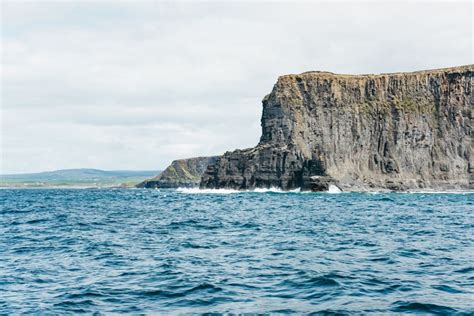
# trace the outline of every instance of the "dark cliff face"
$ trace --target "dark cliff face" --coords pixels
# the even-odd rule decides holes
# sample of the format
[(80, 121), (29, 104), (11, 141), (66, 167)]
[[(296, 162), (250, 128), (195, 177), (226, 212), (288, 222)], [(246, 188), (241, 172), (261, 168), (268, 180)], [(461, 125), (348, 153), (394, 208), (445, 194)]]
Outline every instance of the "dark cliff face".
[(213, 156), (211, 157), (199, 157), (186, 159), (176, 160), (159, 175), (151, 179), (144, 181), (136, 186), (140, 188), (167, 188), (190, 187), (198, 187), (203, 174), (209, 164), (214, 164), (217, 160), (218, 156)]
[(224, 153), (214, 165), (209, 166), (202, 179), (201, 187), (215, 188), (226, 187), (241, 189), (272, 186), (288, 189), (299, 188), (310, 189), (313, 176), (325, 176), (345, 190), (384, 189), (398, 190), (423, 188), (436, 189), (472, 189), (474, 177), (474, 157), (472, 133), (474, 111), (473, 107), (474, 99), (471, 91), (474, 69), (473, 65), (460, 67), (418, 72), (374, 75), (339, 75), (323, 72), (311, 72), (280, 77), (269, 95), (263, 99), (262, 132), (259, 144), (254, 148)]

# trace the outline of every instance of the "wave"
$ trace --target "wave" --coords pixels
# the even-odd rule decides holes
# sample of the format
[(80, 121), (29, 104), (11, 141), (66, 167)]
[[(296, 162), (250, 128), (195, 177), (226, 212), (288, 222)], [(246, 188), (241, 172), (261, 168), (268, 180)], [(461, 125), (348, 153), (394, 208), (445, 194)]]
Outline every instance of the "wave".
[(256, 188), (252, 190), (245, 190), (227, 189), (223, 188), (219, 189), (211, 189), (189, 188), (177, 188), (176, 191), (181, 193), (192, 194), (231, 194), (254, 193), (281, 193), (285, 194), (292, 193), (327, 193), (331, 194), (348, 193), (364, 193), (373, 195), (382, 194), (388, 194), (392, 193), (397, 194), (474, 194), (474, 191), (407, 191), (401, 192), (379, 191), (343, 191), (338, 187), (334, 185), (330, 185), (327, 191), (318, 192), (306, 191), (302, 191), (300, 187), (292, 190), (283, 190), (280, 188), (275, 187), (265, 188)]
[(253, 190), (248, 190), (244, 192), (248, 192), (265, 193), (271, 192), (272, 193), (300, 193), (302, 189), (298, 188), (293, 190), (286, 190), (286, 191), (279, 188), (273, 187), (269, 188), (256, 188)]
[(393, 311), (399, 313), (399, 312), (404, 313), (420, 313), (444, 315), (452, 314), (456, 314), (457, 310), (448, 306), (440, 305), (430, 303), (410, 302), (398, 301), (393, 304), (394, 306)]
[(274, 187), (269, 188), (256, 188), (252, 190), (246, 190), (224, 189), (211, 189), (189, 188), (177, 188), (176, 191), (181, 193), (192, 194), (222, 194), (245, 193), (298, 193), (302, 190), (299, 188), (292, 190), (284, 190)]
[(177, 188), (176, 191), (181, 193), (192, 194), (232, 194), (239, 193), (237, 194), (246, 193), (280, 193), (284, 194), (293, 193), (325, 193), (334, 194), (343, 193), (343, 191), (338, 187), (334, 185), (330, 185), (327, 191), (318, 192), (306, 191), (302, 191), (300, 187), (292, 190), (283, 190), (280, 188), (275, 187), (265, 188), (256, 188), (252, 190), (247, 190), (225, 189), (224, 188), (218, 189), (211, 189), (189, 188)]
[(176, 191), (181, 193), (192, 194), (224, 194), (241, 193), (242, 191), (231, 189), (210, 189), (190, 188), (177, 188)]

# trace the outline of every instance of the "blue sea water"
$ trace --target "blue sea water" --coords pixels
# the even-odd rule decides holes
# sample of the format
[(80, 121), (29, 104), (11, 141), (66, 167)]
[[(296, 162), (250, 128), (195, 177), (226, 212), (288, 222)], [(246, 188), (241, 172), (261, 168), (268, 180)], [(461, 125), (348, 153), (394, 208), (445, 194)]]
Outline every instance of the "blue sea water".
[(427, 314), (474, 315), (474, 194), (438, 194), (296, 193), (252, 192), (225, 194), (197, 194), (193, 191), (118, 189), (5, 189), (0, 192), (0, 314), (37, 314), (112, 313), (153, 314), (204, 313), (209, 312), (260, 313), (371, 314)]

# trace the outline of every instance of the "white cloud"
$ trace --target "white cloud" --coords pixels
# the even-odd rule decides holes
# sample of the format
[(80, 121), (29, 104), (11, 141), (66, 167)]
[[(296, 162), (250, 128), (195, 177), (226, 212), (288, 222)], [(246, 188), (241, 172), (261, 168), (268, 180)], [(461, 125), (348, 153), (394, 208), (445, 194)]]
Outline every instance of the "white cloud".
[(219, 154), (232, 149), (253, 146), (259, 141), (261, 100), (271, 89), (278, 75), (314, 70), (325, 70), (343, 73), (362, 73), (418, 70), (472, 63), (472, 3), (404, 3), (400, 4), (308, 3), (213, 3), (144, 3), (80, 2), (16, 3), (3, 1), (2, 6), (2, 92), (1, 97), (2, 119), (2, 172), (22, 172), (75, 167), (93, 167), (107, 169), (163, 169), (172, 159), (198, 155)]

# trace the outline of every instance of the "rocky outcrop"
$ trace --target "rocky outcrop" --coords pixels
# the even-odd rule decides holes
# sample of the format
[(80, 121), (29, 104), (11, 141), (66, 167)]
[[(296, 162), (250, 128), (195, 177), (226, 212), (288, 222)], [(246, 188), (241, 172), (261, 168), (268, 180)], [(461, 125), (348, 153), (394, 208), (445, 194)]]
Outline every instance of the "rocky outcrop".
[(200, 157), (177, 160), (173, 161), (161, 174), (151, 179), (139, 183), (136, 187), (141, 188), (167, 188), (190, 187), (198, 187), (203, 174), (209, 164), (214, 164), (218, 157), (216, 156), (211, 157)]
[(297, 75), (286, 75), (279, 78), (271, 93), (263, 99), (262, 132), (259, 144), (253, 148), (226, 153), (207, 169), (202, 178), (201, 187), (247, 189), (259, 187), (279, 187), (283, 189), (297, 188), (319, 190), (311, 179), (315, 176), (324, 176), (325, 183), (334, 182), (344, 190), (473, 189), (474, 178), (473, 123), (474, 116), (472, 88), (474, 65), (459, 67), (416, 72), (373, 75), (341, 75), (325, 72), (308, 72)]
[(303, 184), (303, 187), (308, 188), (312, 191), (327, 191), (330, 189), (331, 185), (336, 187), (340, 189), (339, 186), (339, 182), (333, 178), (329, 176), (312, 176), (310, 177), (309, 178), (309, 183), (305, 184)]

